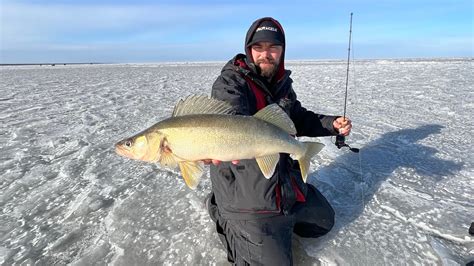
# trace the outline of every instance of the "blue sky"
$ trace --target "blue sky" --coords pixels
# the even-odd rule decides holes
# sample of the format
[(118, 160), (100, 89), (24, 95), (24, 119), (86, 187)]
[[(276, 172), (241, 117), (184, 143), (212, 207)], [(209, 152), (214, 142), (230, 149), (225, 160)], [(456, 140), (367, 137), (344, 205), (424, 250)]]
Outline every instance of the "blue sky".
[(287, 35), (287, 59), (345, 59), (347, 51), (350, 12), (354, 12), (353, 25), (353, 40), (354, 58), (385, 58), (474, 57), (474, 14), (473, 0), (398, 0), (380, 0), (344, 1), (338, 0), (314, 1), (216, 1), (212, 0), (192, 1), (110, 0), (106, 1), (12, 0), (1, 0), (0, 33), (0, 63), (83, 62), (152, 62), (175, 61), (216, 61), (227, 60), (243, 50), (244, 37), (249, 26), (255, 19), (266, 16), (272, 16), (281, 22)]

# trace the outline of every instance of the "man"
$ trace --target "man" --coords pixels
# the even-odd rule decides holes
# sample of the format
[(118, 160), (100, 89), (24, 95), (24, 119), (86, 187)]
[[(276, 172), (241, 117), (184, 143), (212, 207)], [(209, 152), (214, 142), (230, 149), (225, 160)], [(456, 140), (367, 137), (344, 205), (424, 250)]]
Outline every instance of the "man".
[[(254, 159), (229, 162), (213, 162), (210, 173), (212, 184), (212, 191), (208, 198), (207, 203), (211, 217), (216, 224), (216, 229), (228, 253), (228, 260), (238, 265), (256, 264), (273, 265), (292, 265), (291, 241), (293, 232), (302, 237), (318, 237), (328, 233), (334, 223), (334, 211), (321, 193), (314, 187), (302, 181), (298, 163), (290, 158), (288, 154), (280, 154), (280, 159), (274, 174), (269, 180), (264, 177)], [(293, 89), (289, 70), (284, 69), (285, 39), (283, 29), (279, 22), (272, 18), (266, 17), (255, 21), (248, 30), (245, 42), (245, 54), (238, 54), (225, 65), (212, 88), (212, 97), (225, 101), (232, 105), (238, 115), (252, 115), (269, 104), (276, 103), (290, 116), (296, 127), (298, 136), (318, 137), (340, 134), (346, 136), (351, 132), (351, 121), (346, 118), (316, 114), (302, 107)]]

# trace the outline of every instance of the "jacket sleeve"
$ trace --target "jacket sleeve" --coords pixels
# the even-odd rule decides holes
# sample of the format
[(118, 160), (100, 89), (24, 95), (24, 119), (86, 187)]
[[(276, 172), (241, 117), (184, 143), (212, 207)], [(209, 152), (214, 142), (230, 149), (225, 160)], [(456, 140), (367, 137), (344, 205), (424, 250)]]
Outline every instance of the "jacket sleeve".
[(316, 137), (337, 135), (338, 134), (333, 126), (333, 121), (339, 116), (334, 116), (319, 114), (317, 114), (302, 107), (300, 102), (296, 98), (296, 94), (292, 91), (294, 102), (291, 109), (290, 113), (291, 118), (295, 124), (297, 131), (297, 135), (300, 136)]
[(245, 79), (241, 78), (239, 74), (231, 70), (227, 70), (222, 72), (220, 76), (217, 78), (212, 87), (211, 96), (213, 98), (224, 101), (230, 104), (238, 115), (250, 115), (248, 99), (248, 88)]

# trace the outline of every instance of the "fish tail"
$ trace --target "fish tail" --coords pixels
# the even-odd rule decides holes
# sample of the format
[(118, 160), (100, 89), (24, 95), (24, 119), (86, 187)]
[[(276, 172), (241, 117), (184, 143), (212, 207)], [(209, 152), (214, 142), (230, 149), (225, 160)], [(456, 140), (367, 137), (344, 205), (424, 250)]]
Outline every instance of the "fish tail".
[(324, 146), (324, 144), (316, 142), (304, 142), (302, 143), (305, 148), (305, 152), (302, 157), (298, 158), (298, 160), (300, 167), (302, 177), (304, 182), (306, 182), (307, 177), (309, 168), (310, 168), (310, 162), (312, 157), (321, 151), (321, 150)]

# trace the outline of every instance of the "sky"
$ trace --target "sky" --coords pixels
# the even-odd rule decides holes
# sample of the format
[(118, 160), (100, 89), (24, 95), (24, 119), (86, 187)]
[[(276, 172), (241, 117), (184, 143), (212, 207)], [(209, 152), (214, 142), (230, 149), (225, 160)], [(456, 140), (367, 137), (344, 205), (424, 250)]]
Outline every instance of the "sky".
[(287, 42), (285, 58), (291, 60), (314, 59), (343, 59), (347, 57), (350, 13), (354, 13), (353, 21), (352, 50), (354, 59), (429, 58), (474, 57), (474, 2), (470, 0), (380, 0), (344, 1), (340, 0), (284, 1), (258, 1), (252, 0), (228, 1), (206, 0), (197, 1), (107, 0), (87, 0), (83, 1), (63, 0), (0, 0), (0, 63), (89, 62), (120, 63), (202, 61), (224, 61), (243, 51), (246, 31), (253, 21), (261, 17), (270, 16), (280, 21), (285, 30)]

